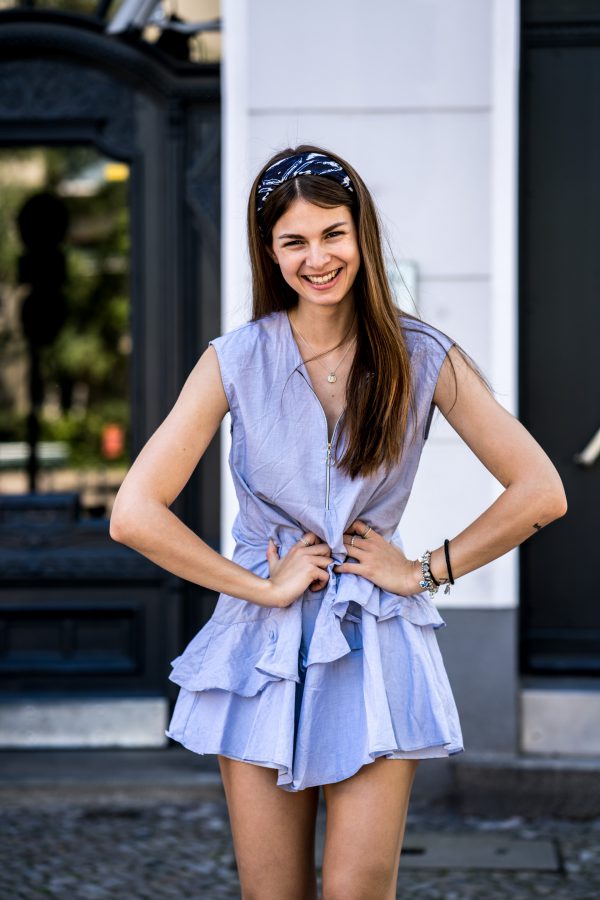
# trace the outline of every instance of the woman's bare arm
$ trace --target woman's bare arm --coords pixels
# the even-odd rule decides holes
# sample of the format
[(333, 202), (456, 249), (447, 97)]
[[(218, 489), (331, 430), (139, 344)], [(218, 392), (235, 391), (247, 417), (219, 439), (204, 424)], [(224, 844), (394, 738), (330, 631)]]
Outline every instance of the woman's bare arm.
[[(542, 448), (519, 420), (498, 402), (464, 360), (454, 346), (449, 352), (455, 366), (457, 381), (456, 389), (450, 361), (446, 359), (441, 368), (433, 400), (450, 424), (485, 466), (506, 489), (472, 524), (450, 540), (450, 559), (454, 579), (485, 565), (516, 547), (548, 523), (564, 515), (567, 510), (567, 501), (562, 481), (554, 465)], [(447, 578), (448, 574), (443, 545), (431, 552), (430, 567), (436, 579)], [(417, 560), (415, 568), (420, 576), (420, 565)]]
[(110, 536), (117, 541), (131, 547), (172, 573), (194, 583), (263, 605), (273, 605), (271, 582), (258, 576), (216, 552), (168, 509), (184, 487), (217, 431), (229, 407), (222, 383), (217, 355), (213, 346), (209, 345), (189, 375), (173, 408), (142, 449), (129, 470), (117, 494), (110, 519)]

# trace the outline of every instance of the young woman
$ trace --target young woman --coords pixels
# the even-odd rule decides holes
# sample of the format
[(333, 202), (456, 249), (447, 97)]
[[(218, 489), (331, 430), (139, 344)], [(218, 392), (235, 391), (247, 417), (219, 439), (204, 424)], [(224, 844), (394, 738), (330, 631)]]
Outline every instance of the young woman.
[[(445, 624), (433, 600), (438, 588), (496, 559), (566, 512), (565, 492), (555, 466), (522, 424), (499, 404), (474, 361), (446, 333), (395, 306), (385, 274), (378, 218), (371, 196), (356, 170), (333, 153), (305, 145), (278, 153), (262, 169), (252, 186), (247, 213), (253, 284), (253, 317), (245, 324), (210, 341), (189, 376), (174, 407), (135, 460), (118, 493), (111, 518), (111, 537), (131, 546), (174, 574), (220, 593), (213, 616), (174, 662), (171, 677), (181, 688), (167, 735), (195, 752), (217, 754), (225, 790), (243, 896), (260, 900), (304, 900), (317, 897), (314, 855), (315, 818), (321, 784), (327, 810), (322, 898), (393, 900), (410, 793), (418, 760), (458, 753), (464, 749), (457, 711), (434, 631)], [(407, 558), (396, 530), (408, 498), (435, 407), (506, 490), (466, 529), (415, 559)], [(233, 527), (235, 551), (230, 561), (213, 550), (169, 511), (229, 410), (231, 417), (230, 465), (240, 509)]]

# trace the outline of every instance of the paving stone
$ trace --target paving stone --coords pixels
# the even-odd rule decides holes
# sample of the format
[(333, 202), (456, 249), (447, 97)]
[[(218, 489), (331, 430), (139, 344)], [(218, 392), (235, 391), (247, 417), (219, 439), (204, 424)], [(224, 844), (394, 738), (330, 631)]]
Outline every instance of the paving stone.
[(468, 868), (528, 870), (544, 870), (557, 871), (560, 867), (556, 846), (552, 842), (527, 839), (514, 840), (502, 833), (468, 834), (441, 834), (437, 832), (411, 832), (406, 835), (401, 857), (401, 865), (410, 868)]
[[(211, 788), (184, 791), (167, 801), (163, 790), (127, 792), (84, 792), (63, 786), (58, 791), (1, 788), (0, 801), (3, 810), (0, 828), (0, 897), (9, 900), (36, 900), (41, 897), (62, 900), (228, 900), (241, 898), (224, 795)], [(459, 867), (453, 864), (417, 868), (409, 864), (409, 854), (401, 859), (397, 896), (407, 900), (522, 900), (545, 897), (555, 900), (596, 900), (600, 895), (600, 819), (587, 821), (508, 815), (504, 820), (462, 815), (445, 808), (421, 808), (408, 812), (405, 847), (428, 838), (431, 847), (448, 851), (467, 840), (489, 847), (511, 844), (523, 851), (537, 843), (556, 848), (555, 870), (509, 869), (469, 866), (464, 856)], [(317, 859), (321, 858), (326, 815), (322, 804), (319, 810)]]

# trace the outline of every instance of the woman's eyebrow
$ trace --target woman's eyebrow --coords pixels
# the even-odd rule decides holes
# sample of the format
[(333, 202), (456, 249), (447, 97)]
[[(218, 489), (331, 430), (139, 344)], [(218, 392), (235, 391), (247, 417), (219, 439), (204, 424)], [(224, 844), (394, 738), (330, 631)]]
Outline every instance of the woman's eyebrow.
[[(325, 234), (333, 230), (338, 227), (347, 225), (347, 222), (344, 220), (335, 223), (323, 229), (322, 234)], [(299, 234), (283, 233), (285, 234), (278, 235), (278, 239), (295, 238), (293, 239), (303, 238), (303, 235)]]

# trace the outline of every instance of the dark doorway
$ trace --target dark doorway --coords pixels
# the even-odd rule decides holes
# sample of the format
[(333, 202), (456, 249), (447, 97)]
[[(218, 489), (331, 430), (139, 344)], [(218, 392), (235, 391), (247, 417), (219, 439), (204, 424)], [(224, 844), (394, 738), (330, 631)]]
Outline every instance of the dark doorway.
[[(0, 164), (20, 159), (52, 160), (65, 169), (60, 179), (40, 185), (70, 212), (65, 239), (56, 239), (53, 260), (70, 257), (70, 281), (56, 277), (54, 307), (67, 306), (62, 328), (71, 329), (73, 340), (59, 348), (60, 330), (45, 344), (42, 371), (45, 381), (39, 411), (41, 447), (33, 491), (15, 461), (27, 442), (25, 390), (14, 381), (25, 378), (26, 365), (15, 356), (6, 396), (22, 398), (2, 420), (4, 448), (13, 468), (0, 470), (0, 668), (3, 697), (133, 697), (174, 699), (177, 687), (168, 681), (169, 662), (206, 619), (214, 602), (212, 593), (173, 577), (108, 537), (108, 515), (125, 468), (169, 411), (185, 379), (210, 338), (220, 332), (220, 104), (218, 63), (195, 63), (173, 57), (135, 36), (114, 37), (105, 33), (102, 23), (63, 13), (23, 9), (0, 13)], [(215, 440), (172, 509), (215, 548), (219, 547), (219, 449)], [(13, 286), (0, 271), (4, 310), (8, 309), (11, 290), (31, 292), (31, 265), (25, 264)], [(4, 364), (16, 347), (2, 346)], [(25, 258), (32, 250), (24, 242), (17, 251)]]
[[(594, 573), (599, 532), (600, 484), (600, 447), (594, 450), (593, 436), (600, 440), (600, 256), (598, 249), (600, 222), (600, 2), (524, 2), (523, 6), (520, 136), (520, 418), (547, 451), (563, 478), (569, 506), (568, 514), (526, 542), (521, 549), (521, 671), (528, 675), (600, 676), (600, 593)], [(579, 455), (587, 446), (587, 459)]]

